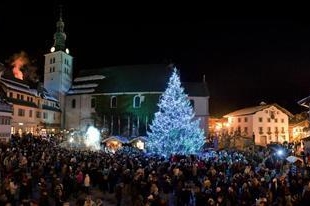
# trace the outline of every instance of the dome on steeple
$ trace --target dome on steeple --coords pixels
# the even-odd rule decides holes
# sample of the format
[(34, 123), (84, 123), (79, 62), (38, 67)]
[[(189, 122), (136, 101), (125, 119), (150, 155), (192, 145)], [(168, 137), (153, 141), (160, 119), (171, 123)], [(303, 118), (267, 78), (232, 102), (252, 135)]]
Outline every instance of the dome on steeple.
[(56, 23), (56, 32), (54, 34), (54, 43), (52, 49), (51, 47), (51, 52), (61, 51), (65, 51), (66, 49), (65, 43), (66, 39), (66, 34), (64, 32), (64, 26), (65, 26), (64, 22), (62, 18), (62, 12), (60, 9), (60, 14), (59, 19)]

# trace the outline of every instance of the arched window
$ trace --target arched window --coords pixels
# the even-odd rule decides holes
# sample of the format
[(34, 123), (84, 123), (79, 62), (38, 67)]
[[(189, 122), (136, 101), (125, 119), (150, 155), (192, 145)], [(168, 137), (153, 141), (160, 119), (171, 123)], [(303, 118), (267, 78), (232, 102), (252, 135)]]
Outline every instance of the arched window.
[(95, 102), (96, 99), (95, 98), (91, 98), (91, 108), (95, 108), (96, 104), (96, 100)]
[(117, 100), (116, 96), (112, 96), (110, 100), (110, 108), (116, 108), (117, 106)]
[(191, 107), (194, 109), (195, 108), (195, 104), (194, 100), (191, 99), (190, 102)]
[(134, 96), (133, 103), (133, 107), (136, 108), (140, 108), (141, 106), (141, 97), (139, 95), (135, 95), (137, 96)]
[(76, 107), (76, 100), (74, 99), (72, 99), (71, 103), (71, 107), (74, 108)]

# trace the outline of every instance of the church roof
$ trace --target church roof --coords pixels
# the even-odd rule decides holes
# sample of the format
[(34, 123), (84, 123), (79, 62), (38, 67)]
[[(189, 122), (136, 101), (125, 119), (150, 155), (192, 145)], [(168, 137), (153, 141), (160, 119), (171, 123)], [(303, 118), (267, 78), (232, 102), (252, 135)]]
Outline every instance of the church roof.
[[(173, 69), (163, 64), (152, 64), (150, 65), (135, 65), (119, 66), (107, 67), (94, 70), (82, 70), (75, 79), (71, 88), (68, 92), (68, 94), (81, 94), (85, 93), (96, 94), (107, 94), (147, 92), (156, 93), (162, 93), (166, 88)], [(189, 96), (209, 96), (209, 92), (206, 83), (202, 82), (196, 82), (192, 83), (188, 82), (184, 82), (182, 85)]]

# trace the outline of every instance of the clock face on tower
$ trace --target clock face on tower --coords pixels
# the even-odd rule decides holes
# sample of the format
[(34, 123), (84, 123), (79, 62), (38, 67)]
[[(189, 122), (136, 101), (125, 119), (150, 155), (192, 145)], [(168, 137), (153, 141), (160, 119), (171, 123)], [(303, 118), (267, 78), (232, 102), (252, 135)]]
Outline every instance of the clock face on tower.
[(55, 47), (51, 47), (50, 51), (53, 52), (55, 51)]

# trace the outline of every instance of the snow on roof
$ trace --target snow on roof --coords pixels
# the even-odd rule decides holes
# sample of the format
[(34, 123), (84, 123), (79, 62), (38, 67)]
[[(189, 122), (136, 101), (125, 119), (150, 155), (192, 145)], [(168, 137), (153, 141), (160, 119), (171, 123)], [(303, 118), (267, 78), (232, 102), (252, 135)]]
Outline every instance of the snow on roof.
[[(7, 82), (2, 81), (3, 84), (7, 87), (11, 89), (12, 89), (23, 92), (36, 96), (38, 95), (37, 92), (37, 90), (33, 90), (29, 89), (29, 88), (26, 84), (27, 87), (25, 88), (26, 87), (19, 87), (15, 85), (13, 85)], [(28, 90), (27, 88), (28, 87)]]
[(74, 89), (85, 88), (91, 88), (99, 86), (97, 85), (99, 84), (91, 83), (93, 84), (88, 84), (78, 85), (74, 85), (70, 88)]
[(307, 108), (309, 108), (309, 106), (310, 96), (308, 96), (298, 101), (298, 104)]
[(112, 140), (116, 140), (121, 142), (122, 143), (129, 143), (128, 139), (126, 137), (118, 136), (111, 136), (107, 138), (102, 141), (103, 142), (111, 141)]
[(277, 107), (280, 110), (285, 113), (289, 116), (293, 116), (290, 112), (285, 109), (281, 107), (277, 104), (265, 104), (261, 105), (252, 107), (248, 107), (243, 109), (237, 110), (226, 115), (223, 116), (226, 118), (232, 116), (241, 116), (255, 114), (257, 112), (270, 107), (273, 106)]
[(49, 95), (45, 95), (45, 99), (58, 102), (58, 100), (52, 96), (48, 94)]
[(75, 82), (87, 81), (96, 80), (100, 80), (105, 78), (105, 76), (101, 75), (89, 75), (91, 76), (79, 77), (75, 78), (74, 81)]
[(29, 88), (30, 87), (26, 84), (25, 84), (11, 80), (10, 79), (2, 78), (4, 81), (9, 82), (13, 84), (19, 85), (23, 87)]
[(95, 91), (95, 89), (81, 89), (79, 90), (70, 90), (66, 93), (69, 94), (76, 94), (87, 93), (91, 93)]

